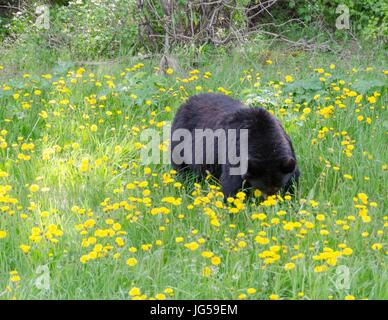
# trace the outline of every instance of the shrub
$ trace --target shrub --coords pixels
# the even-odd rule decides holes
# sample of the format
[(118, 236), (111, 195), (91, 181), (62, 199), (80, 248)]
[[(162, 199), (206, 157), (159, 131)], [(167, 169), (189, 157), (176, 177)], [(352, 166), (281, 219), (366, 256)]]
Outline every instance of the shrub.
[(58, 0), (50, 2), (49, 11), (49, 29), (40, 28), (35, 24), (39, 15), (37, 7), (45, 2), (31, 2), (24, 4), (7, 25), (6, 29), (9, 35), (7, 43), (30, 47), (32, 42), (36, 43), (51, 50), (68, 51), (74, 59), (93, 59), (101, 57), (110, 57), (122, 51), (129, 53), (137, 47), (136, 40), (137, 28), (133, 16), (135, 0), (83, 0), (65, 1)]
[(319, 0), (313, 1), (293, 0), (288, 2), (288, 7), (294, 12), (297, 17), (301, 18), (304, 22), (309, 23), (319, 20), (323, 20), (325, 26), (335, 30), (335, 24), (336, 20), (339, 15), (336, 11), (336, 8), (340, 5), (346, 5), (349, 9), (350, 19), (350, 28), (354, 33), (367, 39), (380, 37), (382, 38), (388, 36), (388, 4), (386, 1), (374, 0)]
[(135, 3), (133, 0), (89, 0), (87, 1), (70, 1), (67, 6), (60, 6), (57, 13), (57, 21), (62, 30), (58, 30), (59, 36), (64, 39), (72, 55), (77, 57), (86, 59), (95, 58), (102, 56), (112, 56), (122, 50), (131, 51), (137, 46), (136, 41), (137, 28), (134, 19), (133, 11)]

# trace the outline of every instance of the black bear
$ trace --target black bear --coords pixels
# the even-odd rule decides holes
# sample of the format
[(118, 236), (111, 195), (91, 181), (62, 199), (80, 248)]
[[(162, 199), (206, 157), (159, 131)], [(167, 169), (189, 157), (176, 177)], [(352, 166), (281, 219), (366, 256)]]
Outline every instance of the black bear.
[[(202, 94), (193, 96), (179, 108), (175, 116), (171, 131), (171, 160), (173, 168), (179, 172), (183, 170), (191, 170), (200, 174), (210, 173), (220, 181), (224, 197), (234, 196), (242, 186), (246, 186), (261, 190), (266, 195), (272, 195), (281, 190), (290, 191), (294, 183), (298, 180), (300, 173), (291, 141), (280, 123), (273, 115), (263, 108), (252, 108), (245, 106), (240, 102), (224, 95), (210, 94)], [(241, 165), (245, 160), (247, 165)], [(245, 132), (246, 139), (242, 139)], [(243, 155), (242, 149), (246, 150)]]

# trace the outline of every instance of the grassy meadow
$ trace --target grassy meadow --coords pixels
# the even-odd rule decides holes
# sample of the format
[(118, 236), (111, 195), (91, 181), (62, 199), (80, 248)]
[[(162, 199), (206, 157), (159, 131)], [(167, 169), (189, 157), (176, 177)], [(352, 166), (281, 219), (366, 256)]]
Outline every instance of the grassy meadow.
[[(388, 67), (385, 58), (369, 59), (359, 53), (341, 58), (330, 54), (315, 55), (297, 51), (274, 50), (261, 55), (232, 53), (198, 58), (195, 66), (183, 61), (180, 70), (159, 70), (159, 60), (149, 59), (120, 63), (92, 65), (63, 64), (39, 70), (39, 63), (16, 71), (10, 64), (3, 63), (0, 72), (0, 299), (340, 299), (388, 299), (387, 240), (387, 192), (388, 152), (387, 85)], [(225, 203), (216, 179), (180, 178), (167, 164), (145, 165), (140, 161), (140, 153), (146, 142), (140, 140), (143, 129), (152, 128), (161, 131), (172, 120), (176, 110), (187, 97), (202, 92), (226, 94), (248, 103), (270, 109), (282, 123), (293, 142), (302, 175), (296, 195), (263, 199), (258, 191), (252, 198), (241, 192)], [(168, 140), (160, 140), (160, 151), (168, 149)]]

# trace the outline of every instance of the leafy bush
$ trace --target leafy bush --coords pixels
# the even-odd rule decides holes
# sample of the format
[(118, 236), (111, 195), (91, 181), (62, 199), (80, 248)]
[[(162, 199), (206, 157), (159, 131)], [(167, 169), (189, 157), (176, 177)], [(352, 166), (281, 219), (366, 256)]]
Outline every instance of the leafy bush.
[(59, 36), (65, 39), (67, 45), (72, 55), (82, 58), (95, 58), (101, 56), (111, 56), (124, 48), (129, 51), (133, 50), (136, 40), (137, 28), (133, 16), (133, 12), (135, 1), (131, 0), (92, 0), (88, 1), (70, 1), (67, 6), (62, 6), (58, 9), (57, 16), (58, 24), (62, 27), (59, 31)]
[(292, 0), (288, 2), (288, 7), (294, 12), (296, 16), (300, 18), (307, 23), (312, 23), (318, 20), (323, 20), (324, 24), (334, 30), (337, 17), (341, 14), (336, 13), (336, 8), (340, 5), (346, 5), (349, 9), (350, 19), (350, 28), (357, 34), (365, 38), (374, 38), (388, 36), (388, 2), (377, 0), (318, 0), (314, 1)]
[(9, 36), (8, 43), (13, 44), (18, 43), (18, 47), (23, 46), (30, 46), (37, 43), (41, 46), (54, 50), (67, 51), (74, 59), (93, 59), (101, 57), (110, 57), (122, 51), (126, 53), (136, 48), (136, 41), (137, 27), (133, 17), (134, 0), (77, 0), (73, 1), (52, 1), (49, 7), (49, 29), (41, 28), (35, 24), (40, 14), (37, 10), (38, 6), (44, 3), (36, 2), (23, 6), (20, 11), (16, 13), (6, 27)]

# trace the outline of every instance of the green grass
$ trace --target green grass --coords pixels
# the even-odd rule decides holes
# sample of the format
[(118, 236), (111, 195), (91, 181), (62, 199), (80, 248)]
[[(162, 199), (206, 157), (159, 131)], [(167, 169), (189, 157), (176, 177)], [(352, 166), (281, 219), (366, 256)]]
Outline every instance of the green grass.
[[(181, 61), (182, 71), (169, 76), (156, 74), (157, 61), (144, 60), (144, 66), (133, 70), (130, 65), (113, 64), (87, 68), (76, 77), (77, 67), (47, 69), (22, 77), (23, 72), (13, 72), (13, 65), (4, 65), (0, 91), (0, 196), (0, 244), (0, 298), (35, 299), (130, 299), (129, 290), (136, 287), (149, 298), (163, 293), (170, 299), (235, 299), (239, 298), (264, 299), (276, 294), (282, 299), (343, 299), (347, 296), (372, 299), (388, 299), (386, 254), (387, 196), (387, 87), (386, 62), (381, 51), (339, 57), (328, 54), (313, 55), (302, 52), (290, 52), (283, 49), (243, 53), (238, 51), (222, 56), (204, 56), (198, 62), (200, 73), (186, 83), (178, 80), (193, 77), (188, 59)], [(145, 166), (139, 163), (140, 132), (147, 127), (162, 130), (162, 121), (171, 121), (179, 105), (190, 95), (211, 90), (219, 92), (221, 87), (230, 92), (231, 96), (245, 101), (252, 95), (259, 95), (274, 101), (263, 106), (275, 113), (293, 140), (302, 174), (298, 194), (289, 200), (280, 199), (270, 206), (255, 197), (236, 203), (240, 208), (237, 213), (229, 213), (234, 204), (222, 204), (222, 196), (217, 193), (215, 180), (201, 180), (197, 186), (195, 177), (180, 178), (170, 173), (170, 165), (149, 165), (152, 174), (144, 174)], [(49, 290), (36, 286), (38, 266), (49, 266)], [(348, 286), (338, 285), (342, 269), (349, 274)], [(220, 265), (201, 255), (205, 250), (220, 258)], [(152, 208), (167, 207), (168, 213), (151, 214)], [(179, 200), (176, 205), (164, 202), (165, 196)], [(364, 205), (357, 197), (361, 192), (369, 197)], [(333, 105), (332, 113), (326, 115), (320, 110)], [(129, 258), (137, 258), (136, 266), (126, 265)], [(220, 226), (215, 226), (215, 217), (205, 213), (212, 209)], [(357, 92), (355, 97), (346, 95), (347, 89)], [(363, 95), (360, 105), (355, 102), (356, 95)], [(30, 185), (39, 185), (39, 190), (32, 193)], [(285, 75), (292, 75), (293, 82), (285, 82)], [(22, 150), (28, 143), (33, 143), (32, 150)], [(204, 268), (210, 268), (211, 275), (203, 276)], [(256, 288), (255, 294), (247, 294), (247, 288)], [(22, 253), (21, 245), (29, 246), (28, 252)], [(16, 271), (20, 279), (12, 278), (11, 271)], [(163, 292), (166, 288), (174, 289), (172, 295)], [(316, 258), (326, 250), (325, 260)], [(93, 255), (99, 248), (101, 243), (103, 253)], [(118, 237), (125, 241), (123, 246), (116, 242)], [(318, 73), (320, 67), (331, 74)], [(205, 80), (204, 72), (211, 72), (211, 76)], [(23, 109), (22, 102), (28, 103), (29, 109)], [(259, 257), (263, 253), (275, 259)], [(41, 76), (51, 73), (51, 80)], [(375, 95), (376, 102), (366, 100)], [(295, 267), (286, 271), (285, 264)], [(31, 238), (35, 226), (37, 236)], [(95, 133), (91, 125), (98, 125)], [(134, 189), (126, 188), (132, 182)], [(87, 255), (88, 261), (80, 262)], [(128, 251), (135, 246), (136, 252)]]

